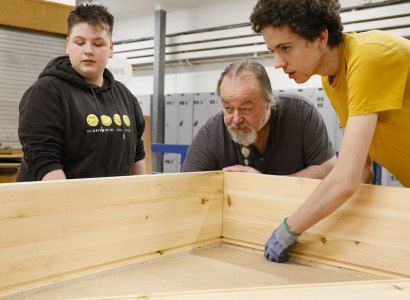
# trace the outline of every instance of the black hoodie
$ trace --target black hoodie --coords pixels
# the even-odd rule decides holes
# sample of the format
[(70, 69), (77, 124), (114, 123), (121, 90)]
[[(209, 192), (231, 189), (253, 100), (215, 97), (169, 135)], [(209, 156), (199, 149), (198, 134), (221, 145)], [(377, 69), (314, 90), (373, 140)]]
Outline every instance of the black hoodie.
[(67, 56), (60, 56), (51, 61), (39, 76), (39, 78), (24, 94), (20, 104), (19, 128), (18, 130), (20, 141), (23, 147), (24, 158), (16, 181), (28, 181), (41, 180), (48, 172), (62, 168), (67, 178), (80, 178), (128, 175), (131, 167), (134, 162), (144, 159), (145, 155), (143, 144), (141, 137), (145, 127), (144, 119), (138, 101), (125, 86), (119, 82), (114, 80), (113, 76), (106, 68), (103, 75), (105, 83), (103, 87), (98, 86), (88, 83), (73, 69)]

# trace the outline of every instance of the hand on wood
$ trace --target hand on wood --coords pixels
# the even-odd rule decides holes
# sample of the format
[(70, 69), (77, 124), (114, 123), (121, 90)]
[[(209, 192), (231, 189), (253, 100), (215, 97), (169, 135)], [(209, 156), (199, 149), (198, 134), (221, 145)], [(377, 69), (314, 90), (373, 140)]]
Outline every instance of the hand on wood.
[(223, 171), (230, 172), (238, 172), (253, 173), (260, 174), (261, 172), (256, 169), (253, 168), (248, 166), (238, 165), (233, 165), (235, 166), (231, 166), (223, 168)]
[(268, 260), (272, 262), (283, 263), (288, 261), (290, 252), (293, 247), (297, 237), (289, 232), (286, 226), (284, 221), (279, 227), (275, 229), (275, 230), (265, 245), (265, 250), (264, 255)]

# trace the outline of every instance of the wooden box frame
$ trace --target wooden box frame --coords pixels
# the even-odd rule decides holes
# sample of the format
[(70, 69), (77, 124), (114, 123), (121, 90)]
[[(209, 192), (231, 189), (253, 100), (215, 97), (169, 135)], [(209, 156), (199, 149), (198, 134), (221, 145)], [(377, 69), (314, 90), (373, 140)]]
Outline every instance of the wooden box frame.
[[(80, 277), (220, 241), (256, 249), (262, 249), (273, 228), (302, 203), (318, 184), (319, 180), (241, 173), (200, 172), (194, 173), (154, 175), (11, 184), (0, 184), (0, 296), (10, 295), (54, 283)], [(387, 280), (355, 283), (277, 287), (182, 294), (158, 295), (159, 299), (172, 299), (180, 297), (215, 297), (235, 293), (239, 297), (279, 295), (284, 292), (296, 295), (319, 295), (315, 289), (339, 290), (349, 288), (367, 292), (371, 295), (382, 295), (382, 291), (392, 299), (403, 299), (410, 296), (410, 189), (402, 188), (362, 185), (353, 198), (332, 215), (310, 229), (300, 237), (292, 255), (315, 263), (368, 273), (391, 279)]]

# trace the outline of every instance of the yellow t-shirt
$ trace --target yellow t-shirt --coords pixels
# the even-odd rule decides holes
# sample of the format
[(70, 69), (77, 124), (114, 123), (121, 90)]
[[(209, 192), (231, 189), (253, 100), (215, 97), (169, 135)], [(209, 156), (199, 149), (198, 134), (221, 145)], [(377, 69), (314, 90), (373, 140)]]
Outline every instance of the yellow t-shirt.
[(369, 152), (370, 158), (382, 165), (398, 178), (403, 185), (410, 187), (410, 54), (410, 40), (381, 31), (370, 31), (362, 33), (344, 34), (343, 41), (339, 46), (339, 70), (330, 86), (328, 76), (322, 76), (322, 82), (324, 89), (339, 117), (342, 127), (345, 127), (349, 116), (362, 115), (378, 111), (378, 119), (374, 135)]

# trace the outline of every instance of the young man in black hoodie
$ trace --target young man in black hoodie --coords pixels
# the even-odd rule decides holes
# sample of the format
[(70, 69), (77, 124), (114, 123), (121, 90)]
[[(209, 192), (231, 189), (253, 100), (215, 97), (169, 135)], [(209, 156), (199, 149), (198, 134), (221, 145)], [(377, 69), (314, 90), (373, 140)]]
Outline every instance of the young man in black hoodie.
[(143, 115), (136, 99), (124, 85), (114, 80), (113, 76), (106, 68), (108, 60), (113, 54), (112, 32), (114, 19), (104, 6), (87, 4), (76, 7), (68, 16), (68, 36), (66, 42), (66, 56), (57, 57), (49, 63), (40, 75), (38, 80), (26, 91), (20, 103), (19, 136), (24, 152), (24, 158), (16, 181), (31, 181), (144, 174), (145, 170), (144, 163), (145, 154), (143, 145), (142, 136), (145, 126)]

